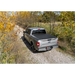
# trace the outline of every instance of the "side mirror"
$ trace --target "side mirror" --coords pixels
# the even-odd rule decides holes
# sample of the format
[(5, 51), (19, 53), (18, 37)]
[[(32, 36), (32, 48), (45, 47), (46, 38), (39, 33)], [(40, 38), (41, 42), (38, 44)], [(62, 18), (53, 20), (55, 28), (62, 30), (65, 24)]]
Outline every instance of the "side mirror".
[(27, 33), (27, 31), (23, 31), (23, 33)]

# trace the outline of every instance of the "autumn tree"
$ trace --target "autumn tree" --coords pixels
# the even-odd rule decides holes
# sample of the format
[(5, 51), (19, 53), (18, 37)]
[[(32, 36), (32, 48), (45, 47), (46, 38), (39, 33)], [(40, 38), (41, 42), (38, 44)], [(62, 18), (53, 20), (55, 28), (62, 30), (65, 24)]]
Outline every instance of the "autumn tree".
[(75, 12), (71, 11), (64, 11), (60, 13), (60, 17), (62, 24), (57, 26), (56, 28), (55, 26), (54, 32), (57, 32), (55, 34), (60, 40), (64, 40), (68, 42), (72, 50), (75, 52), (75, 21), (74, 20), (75, 16)]
[(23, 27), (24, 28), (28, 26), (29, 26), (30, 20), (30, 12), (28, 11), (17, 11), (15, 12), (16, 18), (16, 24)]
[(45, 11), (42, 16), (43, 23), (44, 22), (50, 22), (51, 19), (53, 22), (55, 13), (51, 11)]
[[(15, 16), (13, 12), (12, 11), (10, 15), (9, 12), (7, 12), (3, 11), (3, 13), (1, 10), (0, 15), (0, 37), (1, 51), (1, 63), (9, 63), (7, 61), (9, 57), (8, 58), (9, 52), (12, 48), (13, 47), (13, 43), (9, 42), (9, 39), (14, 39), (15, 41), (16, 36), (15, 38), (15, 33), (12, 33), (10, 36), (10, 33), (13, 29), (15, 25)], [(9, 38), (7, 37), (12, 36)], [(9, 15), (9, 16), (8, 17), (8, 15)]]

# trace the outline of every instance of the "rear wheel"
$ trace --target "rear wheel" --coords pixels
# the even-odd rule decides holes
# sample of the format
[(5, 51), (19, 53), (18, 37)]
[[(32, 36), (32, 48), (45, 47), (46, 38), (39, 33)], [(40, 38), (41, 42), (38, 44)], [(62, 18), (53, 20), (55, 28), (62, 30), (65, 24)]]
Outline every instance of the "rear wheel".
[(25, 41), (25, 33), (23, 33), (23, 37)]
[(31, 43), (31, 48), (33, 52), (36, 52), (36, 48), (35, 50), (33, 43)]
[(23, 33), (23, 37), (25, 37), (25, 33)]

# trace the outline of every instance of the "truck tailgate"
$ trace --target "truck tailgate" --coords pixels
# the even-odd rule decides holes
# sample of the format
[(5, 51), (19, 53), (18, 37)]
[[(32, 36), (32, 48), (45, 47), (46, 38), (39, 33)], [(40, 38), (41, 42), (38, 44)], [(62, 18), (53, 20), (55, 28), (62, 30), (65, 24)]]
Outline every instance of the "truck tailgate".
[(57, 43), (57, 38), (48, 38), (50, 39), (46, 39), (40, 40), (41, 44), (40, 42), (40, 47), (44, 47), (56, 45)]

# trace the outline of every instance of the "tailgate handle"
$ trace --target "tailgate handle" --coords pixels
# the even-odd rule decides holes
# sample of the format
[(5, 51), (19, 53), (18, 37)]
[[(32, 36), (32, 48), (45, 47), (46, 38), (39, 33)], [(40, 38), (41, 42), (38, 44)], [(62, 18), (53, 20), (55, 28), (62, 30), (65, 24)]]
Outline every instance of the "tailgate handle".
[(51, 39), (48, 39), (48, 41), (51, 41)]

